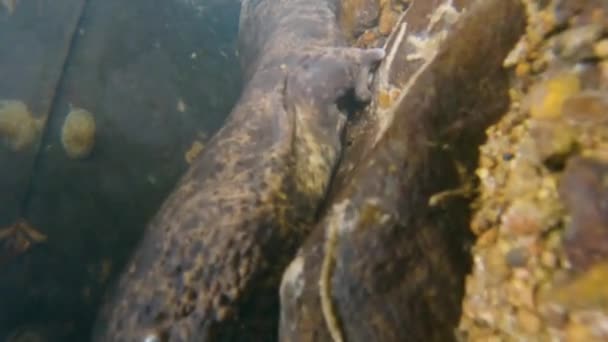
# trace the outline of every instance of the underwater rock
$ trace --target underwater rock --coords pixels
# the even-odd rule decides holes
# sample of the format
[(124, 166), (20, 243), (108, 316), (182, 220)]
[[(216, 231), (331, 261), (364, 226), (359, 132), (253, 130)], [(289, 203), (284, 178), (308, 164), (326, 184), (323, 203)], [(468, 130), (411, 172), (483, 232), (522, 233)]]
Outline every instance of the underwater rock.
[[(58, 0), (47, 6), (38, 2), (15, 0), (1, 0), (0, 8), (0, 102), (4, 102), (0, 122), (0, 163), (2, 171), (0, 175), (0, 226), (7, 225), (23, 215), (23, 202), (27, 195), (35, 169), (34, 165), (41, 149), (49, 146), (42, 139), (46, 126), (58, 81), (62, 72), (68, 47), (78, 20), (81, 0)], [(22, 317), (13, 310), (21, 310), (3, 301), (0, 305), (5, 308), (0, 315), (0, 340), (11, 327), (10, 320), (4, 317)], [(5, 298), (15, 299), (13, 289), (6, 288)], [(4, 286), (10, 277), (5, 275), (0, 282), (0, 287)], [(12, 112), (20, 101), (18, 113)], [(6, 106), (14, 108), (6, 114)]]
[(20, 101), (12, 100), (0, 100), (0, 136), (13, 151), (18, 152), (30, 148), (33, 144), (38, 139), (44, 120), (40, 119), (34, 118), (24, 103)]
[[(519, 1), (414, 1), (388, 40), (387, 56), (380, 66), (375, 79), (375, 99), (369, 114), (373, 123), (354, 144), (367, 144), (345, 156), (345, 164), (353, 167), (338, 174), (328, 205), (316, 227), (284, 274), (281, 286), (280, 341), (454, 341), (453, 331), (458, 322), (468, 260), (463, 248), (468, 236), (466, 201), (451, 197), (432, 207), (428, 201), (434, 194), (462, 186), (457, 165), (474, 167), (477, 143), (482, 141), (484, 129), (502, 115), (508, 104), (507, 74), (501, 67), (504, 58), (524, 29), (524, 13)], [(378, 94), (396, 91), (380, 104)]]
[[(464, 341), (507, 340), (604, 341), (608, 339), (608, 312), (602, 303), (605, 299), (605, 265), (608, 249), (605, 175), (608, 170), (608, 129), (603, 92), (608, 84), (608, 76), (603, 72), (605, 60), (601, 32), (606, 32), (608, 5), (605, 1), (582, 1), (572, 0), (522, 1), (526, 7), (527, 30), (505, 60), (505, 66), (511, 69), (510, 108), (500, 121), (487, 130), (488, 141), (482, 146), (477, 173), (480, 177), (479, 195), (472, 207), (476, 211), (470, 228), (478, 237), (473, 249), (474, 271), (468, 276), (459, 329)], [(513, 250), (526, 251), (526, 260), (513, 260)], [(498, 257), (513, 261), (507, 268), (494, 262)], [(490, 242), (484, 236), (488, 230), (498, 232)]]
[(608, 92), (604, 91), (584, 91), (567, 99), (562, 105), (561, 112), (565, 120), (574, 125), (589, 125), (608, 124)]
[[(193, 6), (203, 4), (200, 0), (188, 1), (194, 5), (182, 6), (174, 1), (59, 0), (51, 2), (20, 1), (12, 18), (0, 7), (0, 97), (22, 100), (35, 117), (47, 117), (41, 140), (26, 150), (15, 154), (0, 136), (0, 227), (5, 227), (21, 217), (31, 220), (49, 235), (48, 243), (34, 248), (2, 267), (0, 308), (0, 341), (4, 341), (16, 327), (36, 322), (42, 325), (56, 324), (66, 328), (48, 341), (89, 341), (94, 312), (108, 283), (100, 284), (90, 265), (98, 265), (104, 258), (111, 258), (114, 265), (110, 280), (121, 270), (146, 224), (187, 167), (183, 154), (199, 130), (215, 132), (227, 115), (238, 94), (240, 86), (238, 67), (234, 53), (239, 0), (204, 1), (205, 14), (193, 13)], [(70, 103), (89, 111), (95, 116), (96, 136), (92, 152), (85, 162), (76, 162), (68, 157), (61, 143), (61, 131)], [(177, 112), (175, 100), (181, 97), (187, 105), (186, 113)], [(206, 58), (185, 58), (193, 51)]]
[(94, 116), (89, 111), (78, 108), (72, 108), (66, 117), (61, 132), (61, 139), (62, 145), (68, 157), (75, 159), (79, 159), (87, 157), (91, 152), (94, 146), (96, 127)]
[(570, 159), (560, 180), (559, 189), (560, 196), (570, 216), (570, 222), (566, 227), (563, 244), (569, 260), (575, 269), (583, 270), (596, 263), (608, 259), (608, 163), (586, 158), (574, 157)]
[(578, 76), (573, 73), (564, 73), (553, 76), (549, 79), (533, 85), (529, 93), (529, 104), (530, 116), (534, 118), (545, 119), (558, 117), (561, 113), (563, 102), (571, 96), (580, 91), (580, 81)]
[(577, 146), (576, 139), (577, 131), (570, 125), (566, 124), (564, 120), (542, 120), (531, 119), (529, 123), (529, 130), (535, 146), (535, 153), (539, 159), (549, 166), (558, 168), (563, 166), (566, 159), (575, 151)]

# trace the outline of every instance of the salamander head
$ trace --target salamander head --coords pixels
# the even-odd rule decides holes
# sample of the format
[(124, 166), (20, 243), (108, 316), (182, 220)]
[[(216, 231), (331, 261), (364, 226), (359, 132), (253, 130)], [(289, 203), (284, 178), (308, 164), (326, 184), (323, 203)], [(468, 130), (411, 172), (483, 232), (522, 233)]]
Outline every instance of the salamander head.
[(385, 57), (384, 49), (335, 48), (328, 48), (327, 50), (303, 57), (298, 67), (291, 75), (288, 80), (287, 93), (290, 101), (294, 103), (304, 102), (315, 107), (325, 108), (334, 103), (352, 89), (358, 101), (367, 102), (371, 99), (371, 92), (369, 88), (369, 80), (374, 68)]

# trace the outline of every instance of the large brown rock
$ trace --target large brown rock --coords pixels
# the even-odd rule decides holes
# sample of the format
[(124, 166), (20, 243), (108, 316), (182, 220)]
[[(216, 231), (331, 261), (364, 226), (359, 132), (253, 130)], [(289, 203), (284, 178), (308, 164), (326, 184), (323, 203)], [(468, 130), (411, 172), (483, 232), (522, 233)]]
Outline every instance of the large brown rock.
[[(206, 1), (204, 11), (198, 1), (143, 1), (98, 0), (84, 1), (65, 0), (39, 1), (0, 1), (17, 5), (11, 15), (0, 7), (0, 100), (19, 100), (25, 104), (34, 119), (44, 119), (33, 144), (16, 152), (0, 132), (0, 229), (12, 226), (22, 218), (47, 238), (43, 243), (33, 241), (25, 252), (19, 254), (24, 243), (12, 235), (0, 240), (0, 341), (34, 330), (52, 341), (88, 340), (97, 304), (113, 276), (119, 272), (151, 216), (188, 166), (186, 154), (196, 139), (202, 146), (220, 126), (240, 91), (240, 76), (234, 44), (238, 27), (239, 1)], [(85, 109), (93, 115), (96, 127), (93, 150), (86, 158), (73, 159), (67, 155), (61, 140), (62, 126), (71, 106)]]
[(483, 140), (483, 130), (506, 110), (508, 102), (507, 74), (502, 67), (503, 60), (524, 29), (524, 11), (519, 1), (492, 0), (466, 2), (415, 2), (406, 14), (402, 33), (397, 32), (389, 42), (388, 56), (376, 77), (377, 91), (371, 124), (363, 132), (361, 152), (346, 156), (346, 166), (321, 221), (285, 272), (281, 288), (281, 310), (280, 337), (281, 341), (408, 341), (451, 340), (459, 318), (464, 281), (470, 260), (462, 247), (467, 235), (468, 217), (465, 200), (442, 200), (445, 196), (432, 196), (442, 191), (461, 187), (456, 166), (471, 169), (476, 161), (477, 145)]

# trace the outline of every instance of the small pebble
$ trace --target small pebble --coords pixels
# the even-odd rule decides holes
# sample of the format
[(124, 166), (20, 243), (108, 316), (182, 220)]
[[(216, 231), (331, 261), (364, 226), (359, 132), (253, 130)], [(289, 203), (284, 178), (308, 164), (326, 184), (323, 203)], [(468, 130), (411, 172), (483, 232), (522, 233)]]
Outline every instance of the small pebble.
[(531, 70), (531, 66), (530, 64), (526, 62), (521, 62), (523, 63), (518, 63), (516, 67), (515, 72), (518, 77), (521, 77), (529, 75)]
[(566, 341), (570, 342), (593, 342), (598, 340), (594, 337), (589, 328), (582, 324), (577, 322), (569, 323), (566, 329)]
[(519, 309), (517, 313), (517, 317), (519, 324), (526, 333), (533, 334), (538, 334), (541, 329), (541, 321), (537, 315), (530, 311), (526, 309)]
[(478, 177), (479, 178), (483, 180), (489, 176), (489, 170), (485, 168), (479, 168), (481, 169), (477, 169), (476, 174)]
[(514, 158), (514, 154), (509, 152), (506, 152), (505, 154), (504, 152), (502, 156), (504, 161), (509, 161), (513, 159)]
[(594, 159), (579, 157), (574, 157), (569, 160), (561, 179), (559, 187), (559, 194), (572, 220), (564, 232), (564, 247), (570, 261), (577, 271), (586, 269), (598, 261), (608, 258), (608, 212), (605, 207), (608, 202), (608, 185), (605, 180), (608, 176), (608, 164)]
[(480, 247), (486, 247), (491, 245), (494, 244), (497, 238), (498, 234), (498, 229), (496, 228), (492, 228), (482, 233), (482, 235), (478, 238), (477, 242), (477, 246)]
[(584, 58), (588, 57), (593, 52), (589, 48), (593, 42), (599, 38), (603, 30), (602, 25), (594, 24), (589, 24), (567, 30), (559, 36), (559, 41), (560, 55), (564, 57), (573, 57)]
[(537, 210), (537, 203), (530, 198), (530, 195), (535, 193), (542, 185), (541, 183), (542, 179), (539, 174), (539, 169), (527, 160), (536, 159), (534, 143), (531, 139), (527, 139), (530, 146), (520, 145), (521, 156), (526, 158), (520, 158), (510, 163), (509, 168), (509, 172), (505, 175), (506, 179), (506, 184), (500, 185), (506, 195), (514, 199), (518, 206), (525, 206), (526, 208), (517, 207), (518, 210), (526, 211), (531, 216), (539, 216), (533, 213)]
[(526, 282), (520, 279), (511, 279), (506, 285), (504, 289), (505, 294), (508, 301), (511, 305), (517, 308), (521, 307), (530, 308), (534, 308), (534, 294), (532, 289), (530, 285)]
[(530, 134), (534, 140), (536, 151), (539, 158), (550, 166), (557, 165), (563, 165), (567, 157), (574, 149), (576, 145), (576, 140), (577, 134), (572, 127), (565, 124), (561, 121), (537, 120), (530, 121)]
[(608, 39), (602, 39), (594, 45), (593, 49), (596, 57), (600, 58), (604, 58), (608, 57)]
[(546, 267), (552, 269), (556, 267), (558, 261), (557, 256), (553, 253), (547, 250), (544, 250), (541, 254), (541, 264)]
[(569, 98), (563, 103), (562, 110), (562, 116), (569, 121), (573, 123), (594, 125), (604, 123), (608, 121), (608, 93), (596, 91), (586, 91)]
[(515, 247), (507, 252), (506, 257), (507, 264), (512, 267), (522, 267), (526, 266), (529, 257), (529, 253), (527, 248), (523, 247)]
[(510, 233), (517, 235), (525, 235), (537, 233), (542, 228), (541, 221), (538, 211), (534, 204), (525, 200), (522, 200), (513, 202), (511, 205), (503, 216), (503, 227)]
[(492, 248), (487, 251), (487, 255), (485, 261), (485, 265), (488, 272), (488, 281), (494, 284), (499, 284), (503, 282), (508, 276), (510, 271), (508, 266), (505, 261), (504, 255), (496, 248)]
[(551, 303), (547, 303), (539, 305), (539, 312), (542, 317), (544, 322), (549, 326), (559, 329), (563, 329), (568, 321), (568, 314), (566, 310), (561, 306)]
[(561, 108), (564, 101), (571, 96), (579, 92), (581, 87), (579, 78), (576, 74), (570, 73), (562, 73), (540, 83), (535, 84), (531, 89), (525, 103), (530, 107), (530, 115), (535, 118), (557, 118), (561, 113)]
[(535, 308), (535, 298), (534, 289), (531, 284), (518, 279), (514, 279), (511, 284), (516, 289), (518, 293), (518, 307)]
[(492, 225), (494, 224), (491, 218), (489, 218), (484, 215), (478, 214), (473, 217), (473, 218), (470, 225), (470, 228), (473, 233), (477, 235), (483, 234), (487, 230), (491, 229)]

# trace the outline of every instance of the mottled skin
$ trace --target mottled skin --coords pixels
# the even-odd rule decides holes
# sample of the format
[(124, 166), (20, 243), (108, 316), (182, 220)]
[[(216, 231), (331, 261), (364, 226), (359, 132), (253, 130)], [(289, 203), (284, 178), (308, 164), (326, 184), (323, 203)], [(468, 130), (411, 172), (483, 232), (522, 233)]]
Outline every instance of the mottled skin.
[(361, 100), (368, 100), (367, 80), (370, 68), (384, 56), (383, 51), (340, 48), (343, 43), (336, 22), (336, 4), (331, 1), (299, 0), (261, 1), (244, 2), (241, 23), (241, 53), (246, 81), (243, 93), (224, 126), (213, 138), (207, 148), (186, 173), (150, 224), (143, 238), (112, 296), (102, 309), (94, 334), (94, 341), (220, 341), (229, 340), (264, 341), (276, 339), (276, 316), (280, 274), (315, 218), (341, 153), (341, 134), (346, 120), (336, 105), (337, 99), (353, 88)]

